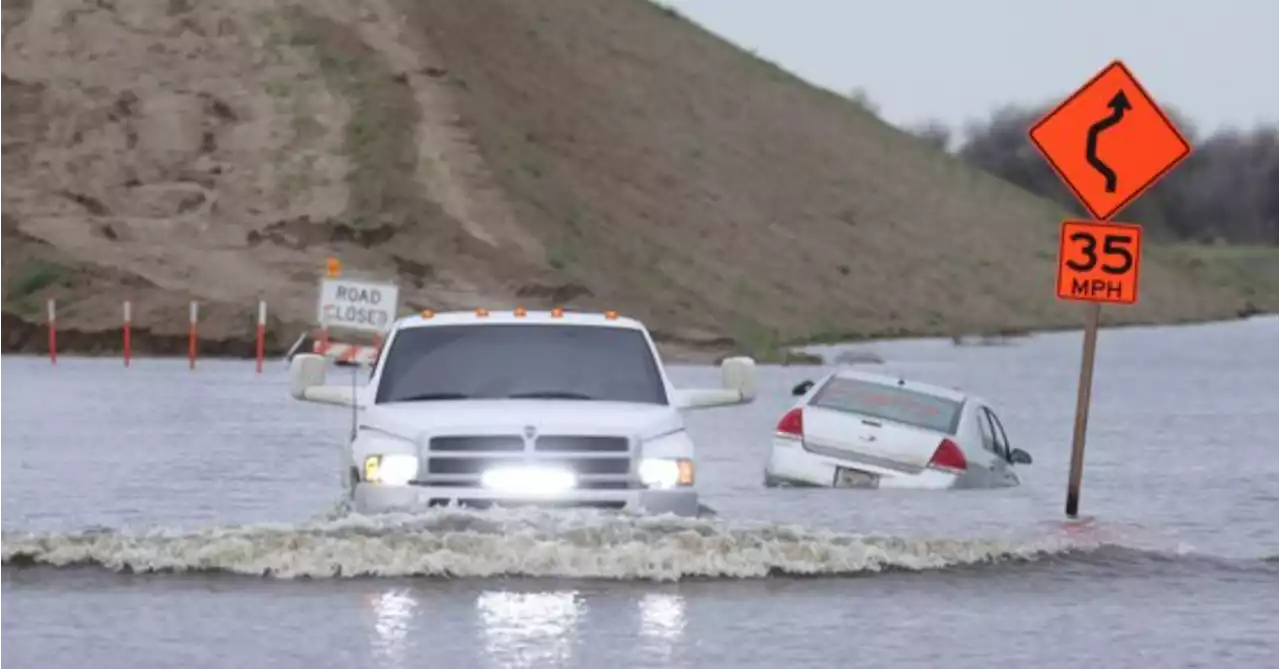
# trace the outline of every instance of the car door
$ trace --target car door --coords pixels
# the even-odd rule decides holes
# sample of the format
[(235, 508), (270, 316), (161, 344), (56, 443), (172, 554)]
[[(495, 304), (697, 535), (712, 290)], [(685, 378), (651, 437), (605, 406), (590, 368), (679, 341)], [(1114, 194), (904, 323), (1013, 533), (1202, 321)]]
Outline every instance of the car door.
[(997, 474), (997, 478), (1004, 482), (1016, 482), (1017, 478), (1012, 469), (1010, 460), (1011, 446), (1008, 441), (1007, 435), (998, 417), (992, 409), (984, 406), (982, 410), (992, 436), (992, 451), (996, 458), (997, 463), (994, 470)]
[(980, 453), (982, 466), (985, 471), (984, 484), (998, 484), (1004, 477), (1004, 459), (998, 454), (996, 436), (994, 428), (987, 414), (988, 410), (984, 405), (975, 405), (974, 410), (974, 420), (978, 426), (981, 449)]
[(1012, 447), (1008, 440), (1007, 435), (1000, 420), (993, 410), (988, 407), (986, 411), (994, 430), (995, 435), (996, 451), (1006, 463), (1011, 462), (1011, 457)]

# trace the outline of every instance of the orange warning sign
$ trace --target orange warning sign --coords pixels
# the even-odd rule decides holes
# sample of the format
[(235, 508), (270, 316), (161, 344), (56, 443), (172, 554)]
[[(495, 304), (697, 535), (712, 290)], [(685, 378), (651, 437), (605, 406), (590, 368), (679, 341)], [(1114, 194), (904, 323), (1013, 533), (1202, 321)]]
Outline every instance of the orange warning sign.
[(341, 272), (342, 266), (340, 260), (335, 257), (329, 257), (327, 261), (327, 276), (332, 277), (337, 277)]
[(1088, 211), (1097, 219), (1107, 220), (1132, 202), (1190, 154), (1189, 144), (1120, 60), (1109, 65), (1032, 127), (1029, 132), (1031, 141)]
[(1132, 304), (1137, 301), (1141, 258), (1142, 226), (1126, 223), (1069, 220), (1062, 222), (1057, 280), (1057, 295), (1059, 299), (1103, 303)]

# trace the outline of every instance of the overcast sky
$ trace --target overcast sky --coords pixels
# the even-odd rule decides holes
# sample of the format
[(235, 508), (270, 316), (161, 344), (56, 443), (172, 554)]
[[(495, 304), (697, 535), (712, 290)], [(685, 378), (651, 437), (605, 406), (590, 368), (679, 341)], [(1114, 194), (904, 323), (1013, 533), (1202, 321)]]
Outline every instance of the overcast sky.
[(905, 126), (934, 117), (958, 128), (968, 120), (984, 118), (999, 104), (1058, 101), (1115, 58), (1123, 59), (1160, 105), (1178, 107), (1204, 132), (1228, 125), (1247, 128), (1258, 122), (1276, 123), (1280, 101), (1280, 1), (1264, 0), (880, 0), (662, 0), (701, 25), (815, 83), (844, 93), (861, 86), (879, 107), (883, 119)]

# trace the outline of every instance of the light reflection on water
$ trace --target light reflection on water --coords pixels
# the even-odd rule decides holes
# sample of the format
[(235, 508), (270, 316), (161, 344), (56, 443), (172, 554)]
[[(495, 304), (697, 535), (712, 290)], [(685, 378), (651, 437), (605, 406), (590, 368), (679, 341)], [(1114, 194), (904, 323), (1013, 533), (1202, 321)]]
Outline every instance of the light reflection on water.
[(662, 657), (668, 657), (679, 644), (683, 637), (686, 624), (686, 605), (684, 597), (677, 594), (650, 593), (643, 596), (638, 603), (640, 615), (640, 635), (646, 642), (646, 649)]
[(480, 640), (486, 650), (484, 654), (503, 667), (518, 668), (566, 663), (571, 659), (576, 641), (577, 627), (585, 612), (583, 603), (576, 591), (564, 591), (533, 593), (498, 591), (486, 591), (476, 598), (476, 607), (480, 624)]
[(406, 642), (418, 603), (408, 590), (388, 590), (377, 596), (371, 597), (375, 615), (374, 634), (371, 643), (373, 654), (379, 661), (380, 666), (392, 667), (405, 666)]

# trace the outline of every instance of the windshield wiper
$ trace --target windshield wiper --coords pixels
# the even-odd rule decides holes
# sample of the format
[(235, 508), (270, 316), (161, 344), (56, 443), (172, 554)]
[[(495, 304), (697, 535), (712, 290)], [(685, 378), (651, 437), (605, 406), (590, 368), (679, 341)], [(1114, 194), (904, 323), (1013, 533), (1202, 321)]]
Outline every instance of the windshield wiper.
[(555, 399), (588, 400), (596, 399), (589, 395), (568, 391), (535, 391), (531, 392), (510, 394), (508, 397), (513, 399), (520, 398)]
[(414, 401), (454, 400), (461, 400), (470, 398), (468, 394), (453, 392), (437, 392), (435, 393), (426, 393), (395, 398), (393, 401), (397, 402)]

